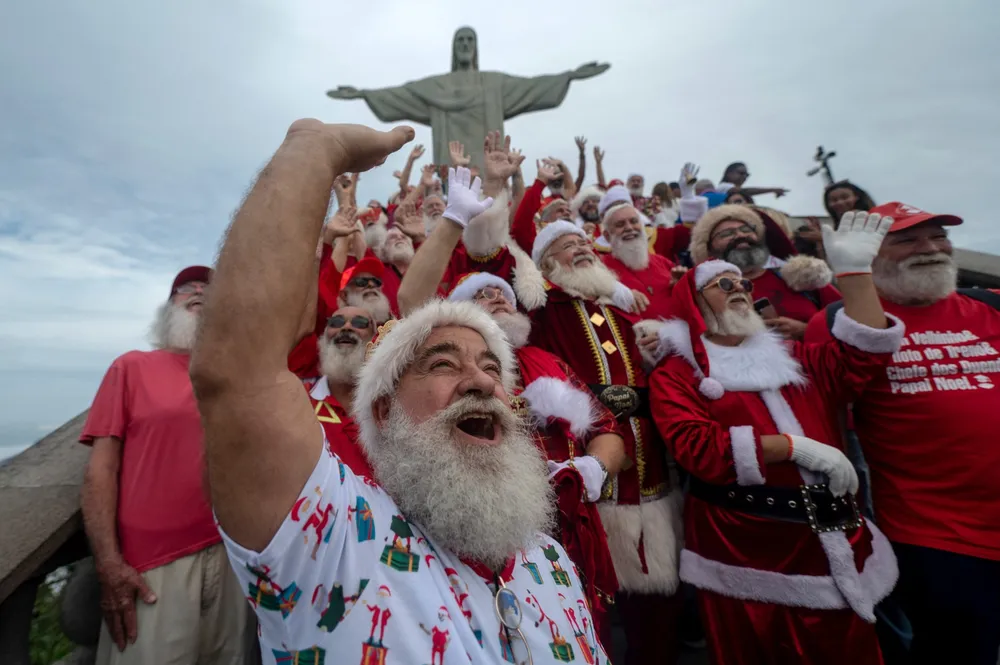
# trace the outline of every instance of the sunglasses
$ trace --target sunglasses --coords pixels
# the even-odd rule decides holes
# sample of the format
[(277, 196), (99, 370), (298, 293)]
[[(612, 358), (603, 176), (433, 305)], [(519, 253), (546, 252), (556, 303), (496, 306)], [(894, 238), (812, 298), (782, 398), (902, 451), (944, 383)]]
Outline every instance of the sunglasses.
[(725, 294), (733, 293), (736, 289), (737, 285), (741, 286), (742, 291), (748, 294), (753, 293), (754, 285), (751, 280), (745, 278), (737, 280), (727, 277), (723, 277), (715, 282), (705, 287), (706, 289), (717, 285)]
[(206, 284), (202, 282), (188, 282), (176, 288), (174, 292), (176, 294), (180, 294), (189, 295), (194, 294), (200, 291), (204, 291)]
[(375, 277), (356, 277), (350, 280), (348, 284), (357, 288), (370, 288), (368, 287), (379, 288), (382, 286), (382, 281)]
[[(349, 320), (352, 327), (356, 329), (364, 330), (369, 328), (371, 324), (371, 319), (363, 316), (354, 316)], [(344, 315), (334, 315), (329, 318), (327, 322), (327, 327), (338, 328), (342, 328), (349, 321)]]

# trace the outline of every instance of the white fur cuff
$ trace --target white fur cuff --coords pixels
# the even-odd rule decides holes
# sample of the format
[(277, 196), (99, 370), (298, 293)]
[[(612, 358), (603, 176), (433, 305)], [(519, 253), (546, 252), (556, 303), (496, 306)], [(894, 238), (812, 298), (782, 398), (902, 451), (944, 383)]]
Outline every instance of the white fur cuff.
[(729, 429), (732, 451), (738, 484), (744, 486), (765, 484), (765, 480), (758, 462), (757, 447), (757, 439), (752, 426), (736, 426)]
[(582, 438), (592, 427), (596, 411), (592, 395), (581, 391), (567, 381), (552, 377), (541, 377), (529, 384), (523, 391), (521, 395), (528, 403), (532, 414), (540, 427), (544, 428), (547, 424), (548, 418), (553, 417), (565, 420), (569, 424), (571, 433), (578, 438)]
[(884, 329), (877, 329), (866, 326), (851, 319), (842, 308), (836, 313), (831, 333), (835, 338), (856, 348), (869, 353), (893, 353), (899, 350), (905, 330), (905, 326), (899, 318), (887, 313), (886, 316), (893, 325)]
[(679, 202), (679, 209), (682, 222), (695, 222), (703, 216), (708, 210), (708, 199), (703, 196), (696, 196), (689, 199), (682, 198)]

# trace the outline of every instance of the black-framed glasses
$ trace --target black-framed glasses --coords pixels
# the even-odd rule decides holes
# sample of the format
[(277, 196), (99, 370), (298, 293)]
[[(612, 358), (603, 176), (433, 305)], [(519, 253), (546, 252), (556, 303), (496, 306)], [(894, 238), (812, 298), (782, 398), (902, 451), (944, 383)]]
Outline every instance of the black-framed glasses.
[[(359, 330), (365, 330), (369, 328), (371, 324), (371, 320), (370, 318), (358, 315), (350, 318), (349, 320), (352, 327)], [(333, 315), (327, 320), (327, 327), (342, 328), (348, 321), (347, 317), (340, 315)]]
[(738, 234), (757, 236), (753, 227), (745, 223), (739, 226), (724, 230), (712, 236), (709, 242), (719, 239), (728, 240), (735, 237)]
[(705, 287), (706, 289), (716, 285), (726, 294), (732, 293), (736, 290), (737, 286), (741, 287), (742, 291), (749, 294), (753, 292), (754, 285), (751, 280), (744, 278), (736, 280), (728, 277), (723, 277), (715, 282)]
[(366, 276), (359, 276), (351, 279), (348, 283), (351, 286), (362, 289), (367, 288), (381, 288), (382, 284), (381, 280), (372, 276), (364, 277)]

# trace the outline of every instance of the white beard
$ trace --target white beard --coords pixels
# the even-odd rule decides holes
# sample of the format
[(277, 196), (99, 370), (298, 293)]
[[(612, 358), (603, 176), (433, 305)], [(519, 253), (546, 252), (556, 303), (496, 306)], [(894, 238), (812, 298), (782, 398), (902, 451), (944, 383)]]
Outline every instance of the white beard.
[(392, 318), (391, 308), (388, 299), (381, 290), (374, 291), (368, 290), (363, 291), (352, 290), (342, 292), (343, 299), (346, 305), (362, 308), (368, 310), (372, 315), (376, 322), (380, 324), (385, 322)]
[(621, 236), (614, 236), (611, 240), (612, 255), (633, 270), (643, 270), (647, 268), (649, 264), (649, 251), (648, 242), (643, 232), (639, 237), (628, 241), (622, 239)]
[(643, 187), (632, 187), (628, 188), (630, 195), (636, 197), (642, 197), (643, 191)]
[(426, 236), (430, 236), (437, 227), (443, 217), (433, 217), (425, 214), (423, 218)]
[(619, 282), (614, 273), (604, 265), (602, 261), (596, 259), (591, 265), (566, 268), (560, 264), (554, 262), (546, 277), (571, 295), (587, 299), (612, 298)]
[(526, 345), (531, 331), (531, 322), (529, 317), (519, 312), (509, 313), (499, 312), (492, 315), (492, 317), (504, 333), (508, 341), (514, 349), (518, 349)]
[(338, 346), (333, 341), (340, 335), (345, 335), (343, 331), (331, 338), (321, 337), (318, 341), (321, 371), (330, 384), (354, 386), (358, 375), (364, 360), (366, 346), (355, 333), (345, 333), (353, 336), (357, 341), (356, 346)]
[[(554, 495), (548, 481), (546, 464), (526, 430), (507, 405), (496, 398), (465, 397), (420, 425), (413, 423), (400, 404), (393, 402), (379, 439), (368, 453), (378, 482), (395, 501), (406, 518), (419, 524), (436, 543), (454, 553), (474, 559), (494, 568), (499, 567), (518, 550), (536, 545), (539, 533), (550, 533), (554, 523)], [(504, 431), (501, 444), (482, 446), (456, 443), (452, 434), (454, 424), (472, 411), (495, 413)]]
[(388, 231), (387, 224), (380, 219), (366, 227), (364, 233), (366, 244), (376, 255), (380, 254), (383, 248)]
[(390, 247), (386, 247), (383, 252), (385, 256), (383, 260), (391, 264), (408, 266), (412, 260), (415, 252), (412, 241), (402, 244), (396, 244)]
[[(721, 313), (716, 313), (701, 300), (699, 305), (708, 333), (718, 335), (748, 337), (766, 330), (766, 324), (760, 315), (753, 309), (752, 305), (743, 311), (734, 310), (728, 307)], [(743, 298), (743, 294), (731, 294), (727, 300), (727, 304), (735, 299)]]
[[(878, 292), (887, 299), (897, 304), (930, 304), (946, 297), (956, 290), (958, 271), (952, 257), (942, 252), (929, 255), (915, 255), (896, 263), (877, 257), (873, 262), (872, 277)], [(936, 266), (915, 267), (919, 264), (940, 261)]]
[(185, 351), (190, 351), (193, 347), (196, 336), (199, 314), (188, 310), (181, 304), (175, 304), (168, 301), (159, 307), (150, 332), (151, 342), (155, 348)]

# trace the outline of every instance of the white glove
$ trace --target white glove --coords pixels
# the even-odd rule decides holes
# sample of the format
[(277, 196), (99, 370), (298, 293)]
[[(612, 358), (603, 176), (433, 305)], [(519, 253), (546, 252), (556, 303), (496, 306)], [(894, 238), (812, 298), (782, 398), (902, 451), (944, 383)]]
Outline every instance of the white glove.
[(822, 225), (823, 244), (828, 262), (836, 275), (871, 273), (871, 264), (878, 252), (884, 238), (893, 222), (893, 218), (872, 214), (862, 211), (850, 211), (844, 214), (836, 231), (828, 225)]
[(790, 460), (806, 469), (824, 474), (828, 477), (828, 485), (831, 492), (834, 496), (842, 496), (846, 493), (855, 494), (860, 486), (856, 471), (851, 463), (841, 451), (833, 447), (802, 436), (787, 435), (791, 441), (791, 451)]
[(617, 282), (614, 293), (612, 296), (612, 303), (620, 309), (626, 312), (633, 312), (637, 307), (635, 296), (632, 290), (620, 282)]
[(695, 197), (695, 183), (700, 169), (701, 168), (690, 162), (683, 165), (678, 183), (681, 191), (681, 199), (689, 199)]
[(466, 228), (470, 220), (487, 210), (493, 204), (493, 197), (488, 197), (480, 201), (481, 187), (481, 181), (478, 176), (473, 180), (469, 169), (462, 167), (448, 169), (448, 200), (446, 209), (442, 216), (456, 223), (462, 228)]
[(575, 469), (583, 480), (585, 491), (584, 499), (588, 502), (595, 502), (601, 497), (601, 491), (607, 475), (595, 457), (591, 456), (583, 456), (570, 461), (558, 463), (550, 460), (547, 463), (549, 471), (549, 479), (553, 478), (559, 471), (568, 468)]

